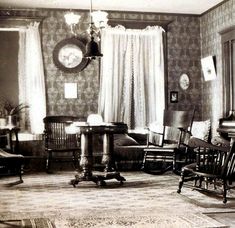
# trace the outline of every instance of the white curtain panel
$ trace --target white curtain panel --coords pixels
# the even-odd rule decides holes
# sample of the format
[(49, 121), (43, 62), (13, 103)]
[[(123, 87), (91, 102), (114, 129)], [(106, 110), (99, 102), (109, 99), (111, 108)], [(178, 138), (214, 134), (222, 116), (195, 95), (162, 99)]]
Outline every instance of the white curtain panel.
[[(18, 62), (18, 75), (19, 93), (19, 103), (26, 104), (26, 91), (25, 86), (26, 88), (25, 79), (25, 29), (20, 29), (19, 32), (19, 43)], [(25, 110), (25, 112), (22, 112), (20, 121), (21, 131), (23, 130), (24, 131), (26, 127), (26, 119), (28, 114), (28, 110)]]
[(101, 50), (104, 56), (101, 61), (101, 74), (100, 83), (99, 106), (99, 112), (103, 117), (106, 122), (126, 122), (130, 128), (138, 128), (145, 127), (150, 123), (162, 119), (162, 114), (165, 107), (165, 90), (164, 67), (163, 44), (163, 34), (164, 30), (158, 26), (148, 27), (142, 30), (130, 29), (126, 29), (122, 26), (118, 26), (114, 28), (109, 27), (103, 30), (101, 36)]
[(34, 22), (28, 26), (24, 29), (20, 31), (20, 39), (19, 57), (20, 61), (19, 68), (19, 99), (21, 103), (29, 104), (29, 120), (31, 129), (31, 133), (38, 134), (43, 133), (44, 127), (43, 123), (43, 119), (46, 115), (46, 96), (45, 89), (44, 72), (42, 56), (41, 45), (41, 40), (39, 30), (39, 22)]
[(125, 33), (121, 33), (118, 29), (110, 28), (102, 32), (102, 39), (101, 44), (102, 48), (101, 52), (105, 55), (105, 59), (102, 58), (101, 69), (100, 87), (99, 102), (99, 106), (100, 112), (106, 122), (115, 121), (120, 122), (123, 118), (122, 108), (123, 100), (123, 90), (124, 78), (125, 52), (127, 40)]

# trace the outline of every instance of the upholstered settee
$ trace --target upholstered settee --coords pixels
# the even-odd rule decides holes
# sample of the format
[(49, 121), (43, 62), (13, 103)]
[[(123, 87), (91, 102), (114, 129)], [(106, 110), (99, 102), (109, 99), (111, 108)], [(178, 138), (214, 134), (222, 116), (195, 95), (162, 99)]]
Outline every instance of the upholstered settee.
[[(114, 154), (113, 154), (117, 169), (120, 170), (140, 170), (141, 168), (144, 155), (144, 148), (146, 148), (147, 138), (147, 134), (135, 133), (129, 133), (127, 134), (120, 134), (114, 135)], [(205, 141), (210, 141), (211, 124), (210, 120), (207, 120), (203, 121), (194, 121), (192, 127), (192, 135)], [(174, 131), (169, 130), (169, 134), (174, 134)], [(173, 137), (175, 136), (170, 136)]]
[[(140, 170), (144, 154), (143, 150), (146, 146), (146, 143), (147, 135), (141, 134), (114, 134), (114, 144), (113, 159), (115, 163), (114, 165), (115, 165), (118, 170)], [(103, 141), (102, 136), (96, 135), (98, 136), (93, 138), (93, 165), (96, 170), (102, 170), (104, 169), (104, 165), (102, 164), (103, 146)]]
[(114, 154), (113, 154), (117, 169), (120, 170), (140, 170), (141, 168), (144, 155), (144, 148), (146, 148), (147, 136), (146, 134), (136, 133), (130, 133), (128, 134), (120, 134), (114, 135)]

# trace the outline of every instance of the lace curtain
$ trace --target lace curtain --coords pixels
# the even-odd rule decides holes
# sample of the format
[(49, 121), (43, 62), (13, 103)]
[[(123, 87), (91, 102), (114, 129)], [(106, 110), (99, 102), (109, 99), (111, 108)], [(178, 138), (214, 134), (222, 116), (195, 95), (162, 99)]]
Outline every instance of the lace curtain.
[(126, 29), (122, 26), (118, 26), (114, 28), (109, 27), (103, 30), (101, 36), (101, 51), (103, 55), (101, 62), (100, 92), (99, 97), (99, 112), (107, 122), (126, 122), (130, 129), (146, 127), (149, 123), (162, 119), (162, 114), (165, 107), (165, 90), (164, 67), (163, 44), (163, 34), (164, 30), (158, 26), (148, 27), (142, 30), (132, 29)]
[[(39, 30), (39, 22), (34, 22), (25, 28), (19, 30), (19, 64), (19, 102), (29, 105), (29, 108), (26, 114), (28, 116), (29, 122), (29, 126), (31, 133), (37, 134), (41, 134), (44, 130), (43, 119), (46, 115), (46, 98), (45, 87), (44, 74), (42, 54), (41, 47), (41, 40)], [(25, 122), (27, 118), (23, 118)], [(26, 125), (28, 123), (23, 123)]]

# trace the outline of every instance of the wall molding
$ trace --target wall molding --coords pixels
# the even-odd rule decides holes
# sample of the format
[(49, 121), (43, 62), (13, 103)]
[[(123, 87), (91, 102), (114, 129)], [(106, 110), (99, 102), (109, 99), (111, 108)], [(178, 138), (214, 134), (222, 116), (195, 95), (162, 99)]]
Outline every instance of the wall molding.
[(43, 17), (29, 17), (11, 16), (7, 16), (3, 15), (5, 16), (0, 16), (0, 27), (3, 28), (13, 28), (24, 27), (28, 25), (33, 22), (40, 22), (45, 18)]

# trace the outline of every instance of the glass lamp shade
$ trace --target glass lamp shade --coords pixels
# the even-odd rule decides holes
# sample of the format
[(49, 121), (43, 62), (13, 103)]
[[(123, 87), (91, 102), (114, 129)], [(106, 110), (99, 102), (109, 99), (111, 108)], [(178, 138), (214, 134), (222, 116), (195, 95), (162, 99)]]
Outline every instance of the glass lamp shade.
[(91, 13), (92, 19), (92, 20), (94, 23), (95, 27), (99, 28), (103, 28), (106, 27), (108, 20), (107, 15), (108, 17), (108, 13), (103, 11), (97, 10), (99, 11), (95, 11)]
[(70, 12), (64, 15), (65, 20), (68, 25), (78, 24), (81, 17), (79, 14), (75, 14), (72, 12)]
[(89, 123), (91, 125), (102, 125), (104, 123), (103, 120), (102, 116), (98, 114), (90, 114), (87, 118), (87, 123)]
[(89, 58), (94, 59), (97, 57), (101, 57), (104, 55), (100, 53), (98, 45), (94, 40), (94, 38), (92, 35), (91, 40), (91, 41), (87, 43), (86, 48), (86, 52), (84, 56), (85, 58)]

